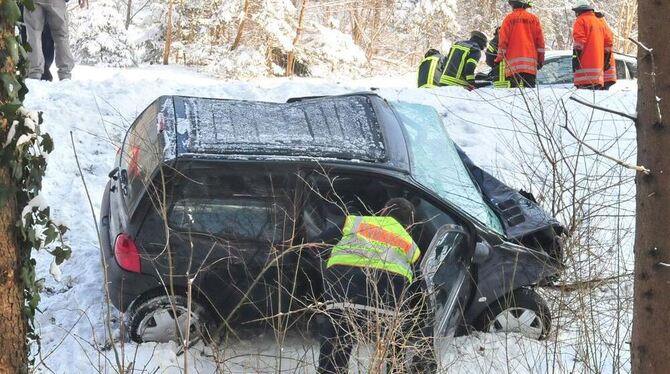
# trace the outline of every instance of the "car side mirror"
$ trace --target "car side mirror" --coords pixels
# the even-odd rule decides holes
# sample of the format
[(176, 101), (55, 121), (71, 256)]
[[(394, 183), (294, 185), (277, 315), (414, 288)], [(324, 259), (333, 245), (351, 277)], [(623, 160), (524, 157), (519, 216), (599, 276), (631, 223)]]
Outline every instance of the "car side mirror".
[(487, 241), (481, 241), (476, 244), (473, 256), (473, 262), (476, 264), (480, 264), (484, 262), (489, 258), (492, 247)]
[(111, 179), (117, 180), (118, 178), (118, 173), (119, 167), (117, 166), (108, 173), (108, 177)]

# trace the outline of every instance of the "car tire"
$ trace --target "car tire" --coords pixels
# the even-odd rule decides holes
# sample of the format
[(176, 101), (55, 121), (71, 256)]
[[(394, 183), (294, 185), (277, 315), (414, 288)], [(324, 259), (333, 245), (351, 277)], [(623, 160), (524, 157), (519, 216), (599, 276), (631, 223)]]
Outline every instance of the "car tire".
[(479, 317), (475, 327), (480, 331), (498, 333), (498, 332), (509, 333), (518, 333), (528, 338), (540, 340), (546, 339), (551, 329), (551, 314), (549, 308), (543, 298), (532, 289), (522, 288), (514, 291), (511, 295), (502, 298), (494, 303)]
[[(191, 303), (191, 315), (188, 319), (188, 299), (182, 295), (170, 296), (164, 295), (150, 295), (138, 298), (130, 307), (128, 313), (128, 322), (131, 339), (137, 343), (150, 342), (165, 342), (174, 341), (180, 344), (183, 342), (186, 324), (190, 322), (189, 333), (189, 345), (203, 339), (208, 341), (212, 318), (207, 308), (194, 300)], [(177, 328), (179, 322), (181, 328)]]

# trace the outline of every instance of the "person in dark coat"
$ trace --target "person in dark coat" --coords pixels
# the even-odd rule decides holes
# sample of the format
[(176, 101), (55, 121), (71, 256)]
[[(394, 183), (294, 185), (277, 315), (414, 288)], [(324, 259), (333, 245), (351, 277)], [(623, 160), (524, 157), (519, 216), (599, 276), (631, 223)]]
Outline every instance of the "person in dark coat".
[(420, 64), (417, 75), (417, 82), (418, 88), (434, 88), (439, 86), (443, 68), (444, 58), (440, 53), (440, 52), (434, 49), (429, 49)]
[(487, 39), (486, 35), (478, 31), (473, 31), (469, 40), (460, 41), (453, 44), (447, 56), (444, 71), (440, 80), (440, 84), (448, 86), (461, 86), (470, 89), (475, 89), (475, 70), (478, 65), (482, 52), (486, 47), (487, 43)]
[(492, 80), (494, 88), (511, 88), (511, 81), (507, 78), (505, 73), (506, 65), (504, 59), (496, 63), (496, 59), (498, 52), (499, 33), (500, 27), (497, 27), (495, 31), (494, 36), (489, 42), (485, 53), (486, 63), (491, 69), (488, 75), (488, 79)]
[[(356, 339), (355, 331), (368, 331), (366, 327), (367, 323), (377, 324), (380, 319), (396, 320), (404, 318), (397, 315), (397, 308), (402, 307), (405, 289), (413, 279), (412, 264), (418, 260), (421, 252), (405, 228), (411, 227), (414, 214), (414, 206), (405, 198), (393, 198), (387, 202), (380, 216), (347, 215), (342, 228), (338, 228), (339, 234), (331, 229), (322, 234), (323, 241), (328, 242), (338, 235), (340, 239), (330, 250), (324, 271), (324, 293), (327, 315), (321, 326), (320, 352), (318, 373), (327, 374), (347, 373), (350, 356)], [(389, 343), (389, 355), (401, 351), (394, 344), (395, 340), (391, 336)], [(388, 331), (385, 335), (394, 336), (393, 332)], [(397, 329), (402, 329), (402, 321)]]

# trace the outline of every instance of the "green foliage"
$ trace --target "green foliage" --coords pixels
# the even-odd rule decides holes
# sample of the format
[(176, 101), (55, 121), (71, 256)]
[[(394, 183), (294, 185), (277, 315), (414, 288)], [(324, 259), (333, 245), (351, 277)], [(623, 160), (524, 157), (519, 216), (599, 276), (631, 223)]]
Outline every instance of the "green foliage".
[(0, 151), (0, 162), (5, 162), (9, 165), (14, 185), (5, 188), (14, 190), (18, 207), (30, 207), (22, 210), (24, 214), (16, 224), (22, 261), (21, 276), (24, 285), (25, 307), (25, 312), (28, 319), (27, 342), (39, 341), (34, 329), (34, 318), (40, 298), (42, 282), (36, 278), (35, 269), (35, 262), (31, 257), (32, 251), (44, 248), (52, 255), (57, 266), (71, 257), (71, 249), (64, 243), (63, 236), (67, 231), (67, 227), (55, 223), (50, 217), (50, 207), (42, 208), (30, 202), (35, 201), (42, 187), (43, 178), (46, 171), (47, 164), (45, 156), (53, 150), (53, 142), (50, 136), (40, 133), (41, 116), (33, 112), (28, 112), (20, 107), (15, 113), (13, 125), (14, 130), (12, 138), (6, 147)]
[(16, 23), (20, 16), (20, 9), (16, 1), (7, 0), (0, 2), (0, 15), (3, 15), (0, 18), (0, 27), (13, 27)]
[(19, 82), (17, 81), (16, 77), (9, 74), (0, 74), (0, 81), (2, 84), (2, 89), (7, 98), (12, 102), (16, 102), (18, 98), (18, 94), (20, 86)]
[[(35, 267), (36, 263), (32, 256), (33, 250), (44, 249), (54, 257), (54, 262), (58, 265), (71, 257), (71, 249), (64, 244), (63, 235), (69, 230), (65, 226), (56, 224), (51, 218), (49, 207), (40, 207), (37, 203), (47, 165), (46, 157), (54, 148), (53, 140), (49, 135), (40, 133), (41, 115), (24, 109), (22, 103), (28, 90), (23, 83), (28, 69), (27, 51), (31, 47), (22, 45), (13, 31), (20, 17), (20, 10), (16, 0), (0, 0), (0, 28), (2, 40), (0, 52), (0, 163), (9, 167), (10, 179), (0, 184), (0, 208), (6, 208), (10, 198), (15, 197), (17, 202), (17, 216), (22, 215), (16, 223), (19, 256), (21, 263), (19, 272), (24, 288), (24, 307), (27, 323), (26, 349), (29, 356), (31, 352), (30, 345), (36, 341), (39, 349), (39, 339), (34, 328), (34, 317), (38, 307), (43, 281), (36, 278)], [(27, 9), (34, 9), (33, 2), (29, 0), (20, 0)], [(6, 64), (9, 58), (12, 64)]]

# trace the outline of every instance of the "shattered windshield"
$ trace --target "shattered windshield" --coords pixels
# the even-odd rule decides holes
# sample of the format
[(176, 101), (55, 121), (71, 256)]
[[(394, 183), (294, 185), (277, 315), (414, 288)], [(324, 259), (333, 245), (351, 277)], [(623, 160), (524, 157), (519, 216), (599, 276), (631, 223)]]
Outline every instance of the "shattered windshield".
[(450, 138), (437, 112), (431, 107), (422, 105), (397, 102), (392, 104), (400, 116), (402, 124), (408, 137), (407, 141), (412, 162), (411, 173), (418, 182), (432, 190), (442, 198), (466, 212), (472, 217), (493, 230), (502, 234), (503, 230), (502, 224), (494, 212), (486, 203), (459, 156), (453, 142)]

